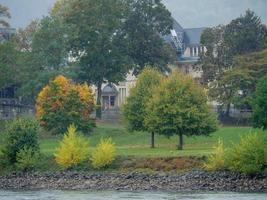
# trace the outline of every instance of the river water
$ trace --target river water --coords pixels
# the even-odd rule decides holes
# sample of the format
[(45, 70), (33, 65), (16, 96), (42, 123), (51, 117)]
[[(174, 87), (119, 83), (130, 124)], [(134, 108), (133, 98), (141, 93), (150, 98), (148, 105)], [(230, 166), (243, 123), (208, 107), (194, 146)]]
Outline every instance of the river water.
[(96, 192), (88, 191), (6, 191), (0, 190), (0, 200), (129, 200), (190, 200), (267, 200), (267, 193), (256, 194), (254, 193), (195, 193), (178, 193), (156, 192), (128, 192), (100, 191)]

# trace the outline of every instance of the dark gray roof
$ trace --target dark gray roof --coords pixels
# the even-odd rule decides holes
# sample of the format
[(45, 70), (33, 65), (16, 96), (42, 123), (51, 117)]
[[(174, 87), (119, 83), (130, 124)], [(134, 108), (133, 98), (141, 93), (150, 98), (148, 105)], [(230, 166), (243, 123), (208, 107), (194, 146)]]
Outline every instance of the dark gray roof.
[(201, 35), (206, 28), (202, 27), (203, 28), (190, 28), (184, 29), (174, 18), (173, 20), (173, 28), (177, 34), (177, 35), (181, 36), (181, 39), (183, 44), (182, 48), (177, 48), (177, 45), (174, 40), (171, 34), (171, 33), (162, 37), (166, 43), (170, 44), (177, 52), (177, 58), (179, 62), (188, 63), (196, 62), (199, 59), (196, 57), (191, 57), (187, 58), (183, 57), (183, 52), (186, 48), (187, 47), (196, 46), (200, 45)]
[(196, 28), (184, 29), (185, 33), (185, 36), (184, 41), (187, 47), (188, 46), (195, 45), (199, 45), (200, 43), (201, 35), (206, 28), (202, 27), (203, 28)]
[[(185, 46), (199, 45), (200, 44), (200, 40), (202, 32), (206, 29), (205, 27), (197, 28), (188, 28), (184, 29), (173, 17), (173, 28), (178, 34), (179, 32), (183, 34), (183, 39)], [(173, 41), (172, 40), (171, 34), (170, 34), (163, 36), (164, 41), (170, 44), (172, 44)]]

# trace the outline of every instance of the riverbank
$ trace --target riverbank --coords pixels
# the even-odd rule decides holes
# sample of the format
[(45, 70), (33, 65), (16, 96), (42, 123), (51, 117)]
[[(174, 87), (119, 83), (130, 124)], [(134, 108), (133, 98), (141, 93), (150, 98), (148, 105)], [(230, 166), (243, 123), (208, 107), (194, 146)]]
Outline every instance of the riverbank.
[(200, 170), (191, 171), (179, 174), (167, 174), (163, 173), (149, 174), (137, 172), (127, 173), (104, 173), (70, 172), (48, 173), (15, 173), (0, 177), (0, 189), (12, 189), (37, 190), (41, 189), (66, 190), (108, 190), (131, 191), (171, 191), (175, 192), (198, 191), (218, 191), (241, 192), (267, 192), (267, 175), (255, 175), (251, 176), (243, 174), (228, 172), (224, 171), (220, 172), (207, 172)]

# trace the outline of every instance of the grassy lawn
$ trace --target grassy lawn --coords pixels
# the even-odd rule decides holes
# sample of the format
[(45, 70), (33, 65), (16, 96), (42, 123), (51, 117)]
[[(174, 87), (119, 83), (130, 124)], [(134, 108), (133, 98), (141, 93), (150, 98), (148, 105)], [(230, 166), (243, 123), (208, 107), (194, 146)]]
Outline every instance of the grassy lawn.
[[(178, 136), (169, 138), (162, 136), (156, 136), (156, 149), (149, 149), (150, 138), (150, 134), (146, 133), (137, 132), (129, 133), (123, 125), (119, 124), (98, 124), (91, 136), (88, 137), (90, 144), (90, 148), (92, 151), (101, 138), (111, 137), (115, 143), (117, 148), (117, 154), (123, 156), (155, 157), (191, 155), (206, 155), (212, 152), (214, 146), (217, 142), (220, 137), (226, 146), (230, 146), (234, 142), (238, 142), (241, 136), (253, 131), (253, 129), (249, 127), (222, 127), (216, 132), (212, 134), (208, 137), (202, 136), (195, 137), (185, 138), (185, 145), (183, 151), (177, 151), (176, 146), (178, 142)], [(58, 145), (60, 139), (55, 137), (45, 137), (43, 136), (40, 142), (42, 152), (48, 155), (52, 155)]]

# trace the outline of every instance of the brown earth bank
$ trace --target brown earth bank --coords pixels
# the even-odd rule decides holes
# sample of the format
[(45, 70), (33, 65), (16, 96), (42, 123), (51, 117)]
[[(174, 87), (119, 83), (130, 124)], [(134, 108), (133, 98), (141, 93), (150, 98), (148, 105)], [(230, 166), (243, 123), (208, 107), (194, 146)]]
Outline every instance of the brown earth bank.
[(139, 169), (141, 170), (145, 169), (155, 171), (161, 171), (165, 172), (176, 171), (189, 171), (193, 169), (198, 169), (202, 167), (205, 159), (205, 157), (189, 156), (183, 156), (179, 157), (165, 157), (147, 158), (143, 158), (131, 157), (119, 159), (116, 161), (119, 166), (117, 167), (121, 170), (131, 171), (135, 171)]
[(29, 190), (36, 189), (71, 190), (111, 190), (134, 191), (143, 191), (147, 190), (152, 191), (158, 190), (163, 191), (181, 192), (186, 191), (221, 191), (244, 192), (267, 192), (267, 175), (248, 175), (230, 172), (226, 171), (210, 172), (199, 170), (193, 170), (193, 171), (177, 174), (172, 174), (160, 173), (150, 174), (138, 172), (122, 173), (119, 172), (115, 173), (107, 173), (101, 172), (97, 173), (79, 172), (73, 172), (41, 173), (15, 173), (0, 177), (0, 189), (22, 189)]

